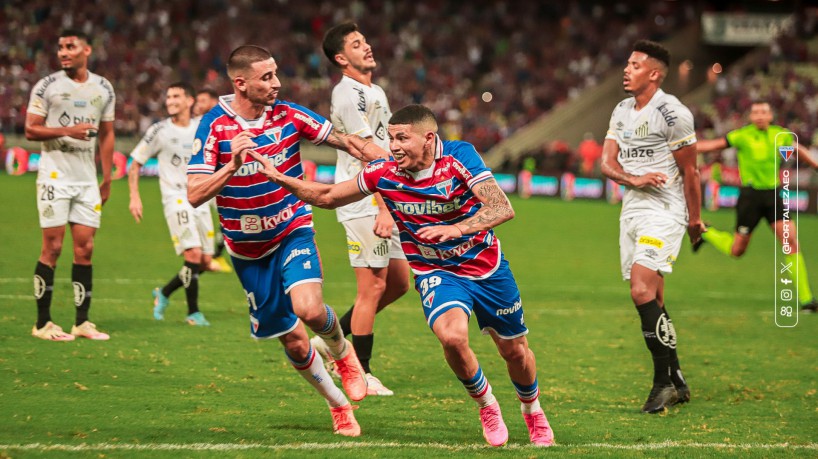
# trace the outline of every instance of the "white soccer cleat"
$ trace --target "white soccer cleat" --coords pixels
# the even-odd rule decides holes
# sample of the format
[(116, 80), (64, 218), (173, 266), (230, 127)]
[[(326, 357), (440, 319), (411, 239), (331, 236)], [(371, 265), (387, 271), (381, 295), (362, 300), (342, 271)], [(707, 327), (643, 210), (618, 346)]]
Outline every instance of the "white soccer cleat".
[(48, 321), (42, 328), (38, 329), (34, 326), (32, 330), (32, 336), (45, 340), (52, 341), (72, 341), (75, 339), (74, 335), (65, 333), (60, 326), (57, 325), (50, 321)]
[(367, 373), (365, 376), (367, 383), (367, 396), (390, 396), (394, 395), (394, 392), (386, 387), (379, 379), (370, 373)]

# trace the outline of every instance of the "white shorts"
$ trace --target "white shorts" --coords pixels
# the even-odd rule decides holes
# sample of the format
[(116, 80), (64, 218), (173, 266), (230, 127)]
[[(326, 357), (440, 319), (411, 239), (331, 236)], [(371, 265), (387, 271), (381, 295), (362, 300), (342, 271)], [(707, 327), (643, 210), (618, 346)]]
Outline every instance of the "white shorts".
[(184, 199), (178, 198), (164, 204), (164, 212), (176, 254), (180, 255), (186, 250), (192, 248), (201, 248), (204, 255), (212, 255), (214, 251), (214, 228), (209, 205), (204, 205), (194, 209), (190, 203)]
[(94, 228), (100, 228), (102, 204), (98, 185), (64, 185), (44, 183), (37, 183), (37, 202), (40, 224), (41, 228), (61, 227), (70, 222)]
[(388, 266), (390, 258), (399, 259), (407, 259), (401, 248), (397, 227), (393, 225), (391, 238), (379, 238), (373, 231), (376, 216), (367, 216), (342, 222), (346, 232), (348, 252), (351, 266), (355, 268), (360, 267), (383, 268)]
[(664, 273), (670, 273), (679, 253), (687, 227), (671, 219), (659, 217), (635, 217), (626, 219), (620, 221), (620, 255), (622, 276), (624, 280), (629, 280), (632, 266), (635, 263), (652, 270)]

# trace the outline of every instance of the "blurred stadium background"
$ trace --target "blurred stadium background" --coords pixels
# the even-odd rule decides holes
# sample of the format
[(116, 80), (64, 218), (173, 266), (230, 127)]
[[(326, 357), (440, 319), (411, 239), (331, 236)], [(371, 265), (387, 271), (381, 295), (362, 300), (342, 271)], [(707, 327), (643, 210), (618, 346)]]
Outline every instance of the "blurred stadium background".
[[(768, 99), (776, 112), (776, 122), (796, 132), (804, 145), (818, 145), (818, 8), (801, 1), (613, 1), (526, 2), (421, 0), (413, 2), (374, 0), (297, 2), (289, 0), (266, 1), (182, 0), (167, 2), (129, 0), (112, 2), (86, 1), (3, 1), (0, 21), (10, 26), (0, 38), (0, 131), (6, 139), (2, 152), (15, 146), (34, 153), (40, 147), (22, 136), (26, 107), (31, 87), (39, 78), (57, 69), (54, 42), (63, 27), (81, 28), (94, 38), (91, 70), (112, 80), (117, 93), (116, 120), (117, 150), (126, 156), (150, 124), (164, 117), (164, 88), (178, 79), (225, 94), (231, 91), (223, 63), (233, 47), (254, 42), (271, 49), (279, 64), (283, 88), (280, 96), (328, 115), (330, 90), (340, 76), (324, 57), (319, 44), (327, 26), (347, 18), (357, 21), (372, 44), (379, 64), (375, 81), (386, 89), (393, 110), (409, 103), (423, 103), (435, 109), (446, 137), (471, 141), (500, 176), (505, 190), (537, 194), (600, 197), (617, 191), (599, 180), (599, 144), (604, 136), (612, 108), (623, 96), (620, 73), (633, 41), (644, 37), (664, 42), (673, 53), (672, 69), (663, 89), (678, 96), (694, 112), (699, 137), (713, 138), (744, 124), (751, 100)], [(724, 183), (725, 187), (708, 187), (708, 207), (731, 207), (735, 202), (738, 177), (734, 154), (729, 150), (702, 159), (704, 182)], [(305, 157), (319, 163), (318, 180), (331, 180), (335, 155), (331, 149), (304, 145)], [(815, 191), (803, 196), (798, 204), (815, 213)], [(813, 171), (803, 170), (801, 185), (816, 184)], [(7, 156), (7, 170), (21, 172), (13, 154)]]

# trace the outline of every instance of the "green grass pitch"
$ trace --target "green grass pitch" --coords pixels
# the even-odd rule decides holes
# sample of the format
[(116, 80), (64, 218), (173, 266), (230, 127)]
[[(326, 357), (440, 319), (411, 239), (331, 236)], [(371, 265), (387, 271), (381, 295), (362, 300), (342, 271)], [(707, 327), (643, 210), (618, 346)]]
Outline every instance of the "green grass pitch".
[[(649, 389), (652, 366), (625, 283), (620, 279), (618, 255), (618, 207), (602, 202), (565, 202), (555, 199), (511, 199), (518, 216), (496, 231), (521, 289), (530, 344), (536, 355), (543, 403), (559, 445), (548, 450), (531, 449), (511, 383), (491, 341), (471, 325), (471, 343), (503, 409), (511, 440), (505, 448), (490, 449), (482, 438), (477, 410), (445, 363), (438, 343), (425, 324), (418, 296), (414, 289), (377, 317), (373, 369), (396, 396), (366, 398), (355, 413), (364, 432), (358, 440), (333, 436), (327, 405), (289, 365), (277, 341), (256, 342), (250, 338), (245, 298), (234, 274), (204, 274), (201, 279), (201, 308), (213, 325), (205, 329), (186, 326), (183, 292), (173, 295), (164, 323), (151, 317), (151, 290), (167, 281), (182, 264), (174, 254), (162, 214), (157, 180), (141, 180), (145, 219), (137, 225), (128, 212), (127, 182), (117, 181), (104, 212), (95, 247), (92, 320), (113, 337), (107, 342), (49, 343), (29, 336), (36, 316), (31, 281), (41, 239), (36, 215), (34, 177), (1, 177), (0, 290), (0, 457), (421, 457), (563, 457), (757, 457), (818, 455), (818, 316), (803, 316), (795, 329), (776, 328), (773, 314), (773, 236), (765, 225), (758, 227), (746, 257), (734, 261), (706, 246), (695, 256), (686, 241), (673, 274), (667, 278), (666, 299), (679, 335), (679, 354), (693, 393), (693, 401), (662, 416), (643, 415), (638, 411)], [(347, 263), (345, 239), (332, 211), (315, 210), (317, 239), (323, 260), (326, 301), (343, 314), (355, 296), (354, 276)], [(57, 323), (68, 329), (74, 316), (70, 283), (71, 245), (68, 237), (57, 270), (52, 315)], [(818, 216), (801, 216), (800, 237), (814, 287), (818, 287)], [(734, 212), (726, 210), (705, 214), (705, 218), (721, 229), (733, 228)]]

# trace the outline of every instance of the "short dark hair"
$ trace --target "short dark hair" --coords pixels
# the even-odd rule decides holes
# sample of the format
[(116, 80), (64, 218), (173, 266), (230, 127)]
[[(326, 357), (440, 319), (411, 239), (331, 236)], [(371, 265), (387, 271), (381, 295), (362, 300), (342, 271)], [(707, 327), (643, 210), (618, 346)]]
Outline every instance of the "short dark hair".
[(186, 96), (190, 97), (194, 97), (195, 92), (193, 88), (189, 83), (180, 81), (170, 84), (167, 89), (178, 88), (183, 90)]
[(343, 51), (345, 37), (351, 33), (359, 30), (359, 29), (356, 23), (349, 21), (337, 25), (328, 30), (324, 37), (322, 45), (324, 53), (331, 63), (337, 67), (341, 65), (335, 60), (335, 55)]
[(219, 95), (214, 89), (210, 88), (203, 88), (196, 92), (197, 96), (201, 94), (207, 94), (213, 99), (218, 99)]
[(633, 48), (633, 52), (641, 52), (652, 58), (656, 59), (663, 63), (668, 68), (670, 64), (670, 51), (662, 45), (656, 42), (648, 40), (640, 40), (634, 43)]
[(252, 64), (272, 58), (272, 54), (266, 49), (262, 47), (254, 45), (243, 45), (233, 50), (228, 58), (227, 67), (228, 75), (232, 78), (234, 72), (239, 71), (247, 70), (251, 68)]
[(389, 120), (389, 124), (396, 125), (408, 124), (413, 125), (428, 122), (432, 123), (436, 128), (437, 124), (437, 120), (433, 112), (425, 106), (418, 104), (412, 104), (404, 107), (395, 112)]
[(86, 43), (90, 43), (89, 37), (86, 33), (76, 29), (72, 29), (64, 29), (59, 33), (59, 38), (72, 37), (76, 37)]

